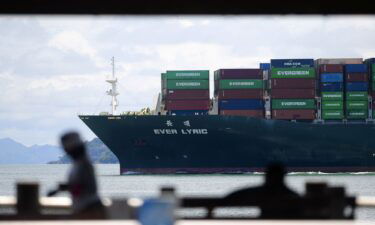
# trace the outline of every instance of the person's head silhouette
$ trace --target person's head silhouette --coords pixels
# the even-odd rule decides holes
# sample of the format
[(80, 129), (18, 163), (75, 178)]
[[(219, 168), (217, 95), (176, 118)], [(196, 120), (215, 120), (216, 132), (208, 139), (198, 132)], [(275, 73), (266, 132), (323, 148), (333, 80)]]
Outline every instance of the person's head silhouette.
[(81, 158), (85, 157), (85, 147), (84, 143), (77, 132), (68, 132), (61, 137), (61, 144), (64, 150), (73, 160), (77, 160)]
[(282, 185), (284, 182), (284, 177), (286, 173), (285, 169), (283, 165), (279, 163), (273, 163), (269, 165), (266, 170), (265, 183), (267, 185), (273, 185), (277, 186), (278, 185)]

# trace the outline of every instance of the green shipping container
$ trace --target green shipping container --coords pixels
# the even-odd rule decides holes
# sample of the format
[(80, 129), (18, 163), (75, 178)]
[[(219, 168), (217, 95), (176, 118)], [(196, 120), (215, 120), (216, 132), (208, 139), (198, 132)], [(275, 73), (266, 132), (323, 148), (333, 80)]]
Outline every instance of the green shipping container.
[(315, 101), (314, 99), (272, 99), (272, 109), (314, 109), (316, 108)]
[(329, 120), (333, 120), (342, 119), (344, 118), (344, 114), (343, 110), (323, 110), (322, 113), (322, 119)]
[(346, 104), (346, 109), (362, 109), (360, 110), (364, 109), (367, 110), (368, 106), (368, 102), (366, 101), (347, 101)]
[(374, 92), (375, 88), (375, 78), (372, 83), (372, 89)]
[(323, 102), (324, 100), (331, 101), (343, 101), (343, 92), (322, 92), (321, 97), (322, 95), (322, 97)]
[(315, 69), (313, 68), (272, 68), (271, 71), (271, 78), (315, 78)]
[(366, 119), (368, 117), (368, 113), (367, 109), (358, 110), (358, 109), (356, 110), (348, 110), (346, 111), (346, 115), (347, 119)]
[(167, 80), (167, 89), (209, 89), (209, 80)]
[(322, 109), (325, 110), (331, 110), (329, 109), (336, 110), (343, 110), (343, 101), (324, 101), (323, 99), (322, 105)]
[(209, 78), (209, 70), (189, 70), (185, 71), (167, 71), (166, 74), (166, 79), (171, 80), (208, 80)]
[(355, 101), (367, 101), (368, 99), (368, 93), (366, 92), (347, 92), (346, 95), (346, 100)]
[(219, 87), (221, 89), (263, 89), (264, 87), (264, 82), (263, 80), (247, 79), (235, 79), (233, 80), (220, 80)]

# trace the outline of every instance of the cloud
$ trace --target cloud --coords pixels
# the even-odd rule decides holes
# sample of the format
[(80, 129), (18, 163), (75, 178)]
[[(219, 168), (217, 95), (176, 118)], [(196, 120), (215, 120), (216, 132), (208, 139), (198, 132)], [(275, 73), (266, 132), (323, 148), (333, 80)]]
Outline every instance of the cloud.
[(91, 60), (95, 62), (97, 67), (104, 67), (104, 60), (100, 57), (99, 57), (97, 52), (95, 48), (91, 46), (87, 39), (80, 33), (76, 31), (64, 31), (57, 34), (48, 42), (48, 46), (56, 48), (64, 52), (73, 52), (79, 54), (83, 56), (88, 56)]
[(181, 20), (179, 20), (180, 25), (185, 28), (188, 28), (194, 26), (194, 24), (191, 20), (183, 19)]
[(97, 54), (96, 50), (90, 46), (86, 39), (83, 36), (83, 35), (75, 31), (66, 31), (59, 33), (56, 35), (49, 41), (48, 45), (64, 51), (73, 51), (80, 54), (89, 56), (90, 57), (95, 57)]
[(180, 18), (167, 19), (166, 22), (168, 24), (176, 25), (180, 26), (180, 27), (185, 29), (186, 28), (190, 28), (196, 25), (195, 21), (191, 19), (192, 18), (194, 18), (192, 17), (190, 18)]

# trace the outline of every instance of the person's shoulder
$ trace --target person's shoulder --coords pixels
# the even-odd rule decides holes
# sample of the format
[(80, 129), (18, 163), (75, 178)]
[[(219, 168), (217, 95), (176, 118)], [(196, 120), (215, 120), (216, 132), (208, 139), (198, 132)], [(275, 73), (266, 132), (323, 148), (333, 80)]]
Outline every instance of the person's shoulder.
[(245, 188), (238, 190), (235, 191), (227, 195), (226, 198), (245, 198), (257, 195), (261, 192), (262, 192), (262, 188), (258, 186), (256, 187), (251, 187)]

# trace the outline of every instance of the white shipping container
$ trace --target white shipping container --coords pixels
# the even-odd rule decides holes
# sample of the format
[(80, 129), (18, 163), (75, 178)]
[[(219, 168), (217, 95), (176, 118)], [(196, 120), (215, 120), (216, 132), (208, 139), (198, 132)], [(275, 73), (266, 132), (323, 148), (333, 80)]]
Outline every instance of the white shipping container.
[(323, 64), (363, 64), (363, 58), (319, 58), (321, 59), (317, 59), (316, 61), (318, 65)]

